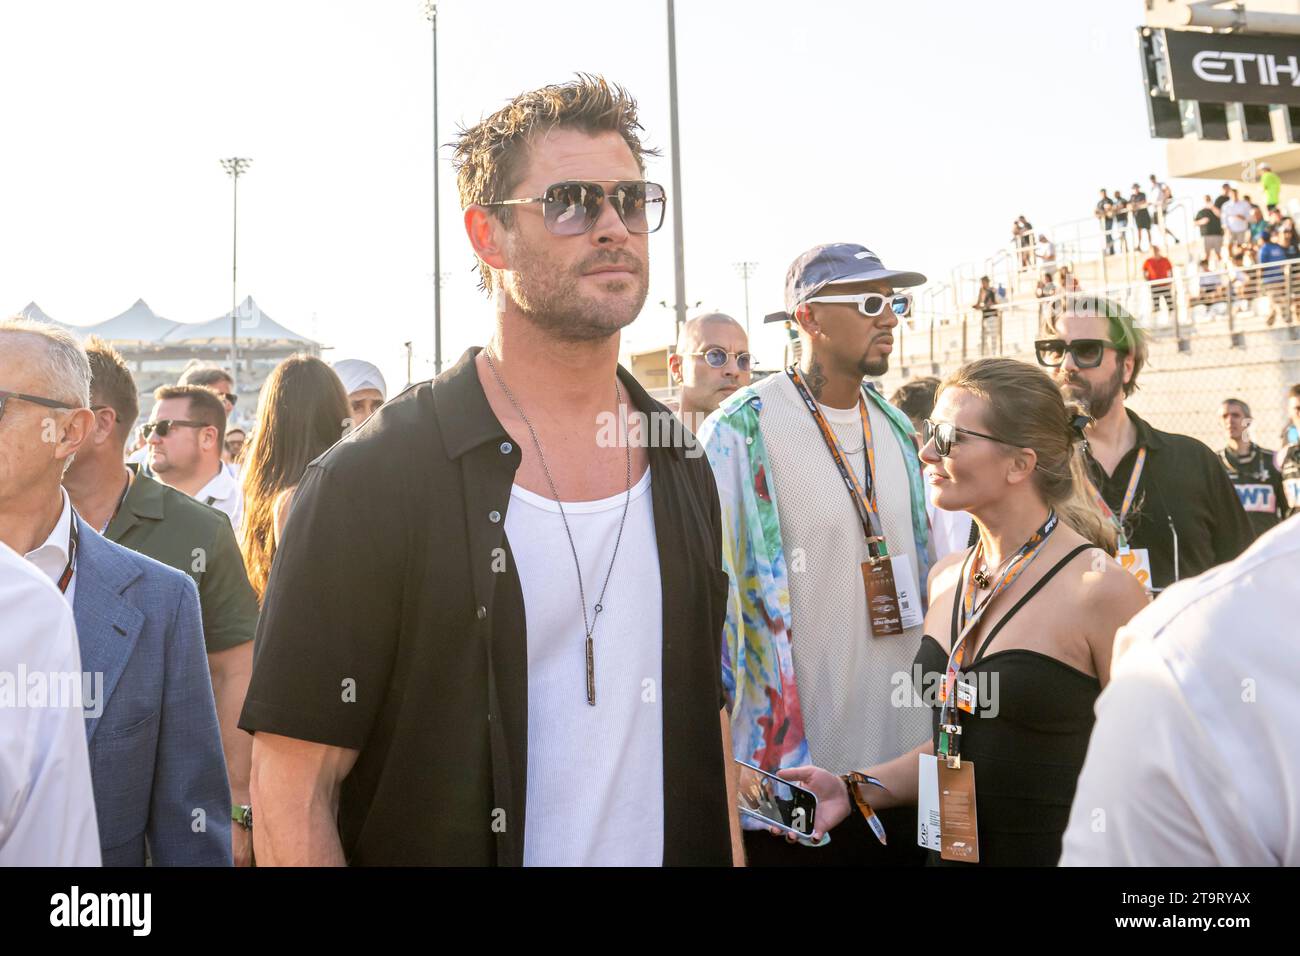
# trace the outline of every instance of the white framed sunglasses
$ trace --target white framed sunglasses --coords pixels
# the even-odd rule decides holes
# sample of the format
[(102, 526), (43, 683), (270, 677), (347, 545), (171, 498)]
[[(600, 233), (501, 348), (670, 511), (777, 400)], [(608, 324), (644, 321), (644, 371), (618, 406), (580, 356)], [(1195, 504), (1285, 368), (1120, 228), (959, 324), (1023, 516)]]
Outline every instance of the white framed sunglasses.
[(882, 314), (887, 305), (898, 317), (906, 316), (910, 311), (912, 300), (911, 293), (895, 293), (888, 295), (868, 292), (864, 293), (816, 296), (805, 301), (812, 303), (856, 303), (861, 314), (868, 317), (876, 317)]

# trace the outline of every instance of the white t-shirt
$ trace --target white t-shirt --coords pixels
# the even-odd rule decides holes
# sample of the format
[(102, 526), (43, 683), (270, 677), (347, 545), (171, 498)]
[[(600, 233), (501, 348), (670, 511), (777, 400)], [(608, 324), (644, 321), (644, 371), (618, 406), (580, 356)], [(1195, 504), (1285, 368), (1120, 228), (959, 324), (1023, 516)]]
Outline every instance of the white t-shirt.
[(221, 461), (219, 471), (201, 490), (194, 495), (195, 499), (227, 514), (236, 533), (240, 530), (243, 513), (243, 497), (239, 482), (231, 466)]
[(1263, 535), (1239, 559), (1172, 586), (1117, 633), (1111, 682), (1096, 702), (1097, 717), (1063, 843), (1062, 865), (1117, 866), (1300, 866), (1300, 776), (1296, 774), (1294, 720), (1300, 676), (1300, 635), (1295, 622), (1300, 601), (1300, 518), (1292, 518)]
[[(787, 374), (771, 375), (755, 387), (764, 402), (759, 418), (776, 498), (789, 583), (791, 649), (806, 735), (813, 763), (838, 774), (897, 757), (928, 738), (931, 717), (923, 706), (895, 706), (891, 695), (902, 680), (907, 700), (913, 700), (910, 672), (923, 630), (920, 624), (895, 637), (875, 638), (870, 630), (861, 565), (869, 556), (860, 518), (819, 430)], [(867, 399), (875, 456), (876, 497), (889, 554), (904, 556), (916, 587), (921, 587), (911, 516), (910, 491), (903, 451), (885, 413)], [(863, 479), (866, 459), (859, 410), (821, 407), (860, 483)]]
[[(557, 503), (515, 486), (504, 526), (521, 583), (527, 626), (528, 666), (528, 736), (524, 865), (579, 866), (661, 866), (663, 861), (662, 594), (649, 469), (633, 488), (618, 553), (594, 633), (596, 706), (587, 703), (584, 624), (574, 561)], [(580, 562), (589, 621), (611, 561), (626, 496), (623, 492), (603, 500), (563, 503)]]
[[(80, 691), (82, 669), (72, 609), (43, 572), (0, 542), (0, 610), (5, 625), (0, 629), (0, 672), (11, 677), (7, 691), (0, 692), (0, 866), (100, 866), (101, 858), (81, 697), (64, 698), (72, 680)], [(33, 679), (45, 690), (37, 698)]]

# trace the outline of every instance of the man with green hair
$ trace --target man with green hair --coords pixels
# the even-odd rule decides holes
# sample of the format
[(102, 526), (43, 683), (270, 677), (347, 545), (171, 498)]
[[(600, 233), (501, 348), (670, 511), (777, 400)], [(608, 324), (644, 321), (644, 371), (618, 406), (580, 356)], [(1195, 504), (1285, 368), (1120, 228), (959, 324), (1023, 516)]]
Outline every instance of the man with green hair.
[(1119, 537), (1119, 560), (1154, 594), (1182, 578), (1190, 577), (1237, 557), (1254, 540), (1250, 524), (1234, 489), (1214, 452), (1195, 438), (1156, 430), (1124, 404), (1134, 391), (1147, 355), (1146, 337), (1130, 313), (1108, 298), (1071, 294), (1063, 301), (1061, 313), (1050, 321), (1046, 337), (1035, 342), (1038, 362), (1050, 369), (1066, 401), (1080, 404), (1093, 421), (1086, 428), (1087, 448), (1085, 456), (1090, 492), (1100, 510), (1115, 523)]

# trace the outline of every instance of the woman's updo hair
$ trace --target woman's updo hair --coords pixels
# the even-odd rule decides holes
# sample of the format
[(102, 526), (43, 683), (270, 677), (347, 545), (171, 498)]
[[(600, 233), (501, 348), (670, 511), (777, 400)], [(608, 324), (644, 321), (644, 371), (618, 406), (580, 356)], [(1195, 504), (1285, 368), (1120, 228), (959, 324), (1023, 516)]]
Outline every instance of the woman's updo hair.
[(949, 388), (959, 388), (986, 401), (985, 423), (990, 433), (1016, 446), (1034, 449), (1038, 461), (1032, 480), (1045, 502), (1055, 508), (1062, 520), (1089, 541), (1113, 554), (1117, 543), (1114, 527), (1098, 508), (1088, 491), (1083, 456), (1083, 429), (1090, 420), (1080, 405), (1065, 402), (1055, 382), (1038, 367), (1006, 357), (975, 360), (959, 368), (941, 384), (938, 395)]

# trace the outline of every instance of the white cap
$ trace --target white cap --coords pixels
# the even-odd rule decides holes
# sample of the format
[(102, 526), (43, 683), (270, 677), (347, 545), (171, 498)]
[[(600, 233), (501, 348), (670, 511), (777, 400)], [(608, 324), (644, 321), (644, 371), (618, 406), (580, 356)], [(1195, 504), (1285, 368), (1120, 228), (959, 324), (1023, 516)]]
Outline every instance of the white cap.
[(379, 369), (371, 363), (357, 359), (344, 359), (334, 363), (332, 367), (341, 380), (346, 392), (349, 396), (356, 392), (366, 389), (377, 389), (383, 399), (387, 399), (386, 383)]

